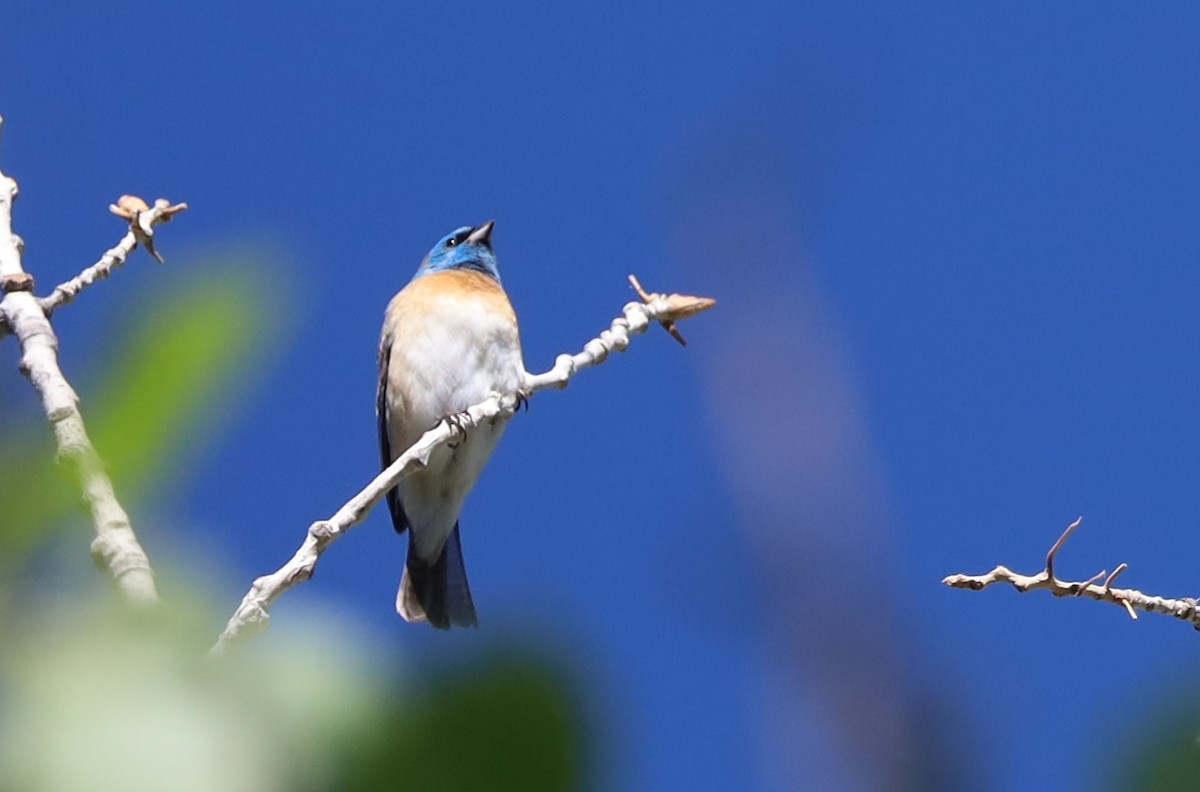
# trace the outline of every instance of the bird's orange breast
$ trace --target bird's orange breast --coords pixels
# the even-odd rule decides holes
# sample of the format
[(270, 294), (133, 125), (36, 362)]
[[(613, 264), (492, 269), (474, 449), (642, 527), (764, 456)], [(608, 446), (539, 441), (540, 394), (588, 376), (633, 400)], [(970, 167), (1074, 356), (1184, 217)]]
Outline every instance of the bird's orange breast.
[(398, 313), (402, 317), (406, 314), (412, 316), (435, 312), (447, 301), (469, 304), (472, 310), (481, 310), (516, 323), (515, 312), (504, 290), (492, 277), (470, 270), (446, 270), (425, 275), (414, 280), (398, 295), (389, 308), (389, 313)]

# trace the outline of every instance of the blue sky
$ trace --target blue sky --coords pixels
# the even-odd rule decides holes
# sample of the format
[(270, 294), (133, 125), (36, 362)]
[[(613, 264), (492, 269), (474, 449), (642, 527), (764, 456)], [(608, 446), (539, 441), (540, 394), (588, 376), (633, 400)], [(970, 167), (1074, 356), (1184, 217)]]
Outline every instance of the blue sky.
[(954, 765), (944, 776), (1004, 790), (1047, 775), (1069, 790), (1106, 778), (1127, 748), (1105, 723), (1141, 723), (1166, 702), (1197, 693), (1183, 672), (1200, 652), (1191, 629), (1158, 617), (1131, 622), (1112, 606), (943, 589), (941, 576), (1004, 564), (1032, 572), (1059, 531), (1079, 513), (1086, 523), (1061, 556), (1063, 574), (1080, 578), (1127, 560), (1126, 584), (1180, 597), (1194, 591), (1200, 327), (1197, 22), (1194, 7), (1021, 3), (982, 9), (962, 4), (664, 3), (628, 8), (522, 3), (303, 9), (279, 5), (14, 4), (0, 12), (5, 48), (3, 164), (23, 185), (17, 220), (30, 268), (45, 286), (72, 275), (117, 238), (104, 206), (123, 191), (188, 201), (193, 208), (163, 233), (168, 268), (139, 263), (58, 315), (66, 366), (81, 369), (112, 340), (97, 332), (174, 282), (206, 287), (191, 267), (235, 249), (265, 256), (264, 309), (277, 334), (225, 417), (183, 450), (191, 475), (152, 507), (177, 523), (177, 535), (147, 535), (151, 552), (181, 542), (220, 567), (231, 611), (251, 578), (280, 564), (312, 520), (331, 512), (374, 473), (374, 351), (383, 308), (433, 242), (455, 227), (497, 218), (495, 241), (506, 286), (521, 318), (527, 366), (539, 371), (601, 329), (630, 297), (624, 276), (635, 271), (648, 287), (715, 295), (720, 307), (686, 326), (687, 350), (656, 331), (561, 394), (540, 395), (514, 423), (462, 516), (464, 547), (483, 627), (475, 633), (443, 635), (402, 624), (391, 611), (403, 549), (380, 512), (331, 551), (313, 582), (279, 602), (275, 619), (301, 618), (307, 604), (330, 603), (361, 619), (397, 659), (449, 657), (503, 640), (536, 639), (580, 669), (604, 752), (600, 786), (626, 788), (884, 788), (925, 754)]

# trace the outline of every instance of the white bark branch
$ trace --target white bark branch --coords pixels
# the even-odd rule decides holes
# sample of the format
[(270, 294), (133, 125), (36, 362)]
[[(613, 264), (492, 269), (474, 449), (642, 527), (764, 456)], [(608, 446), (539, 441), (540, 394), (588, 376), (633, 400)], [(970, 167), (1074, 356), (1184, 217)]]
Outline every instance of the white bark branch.
[(363, 520), (374, 506), (405, 477), (426, 465), (432, 452), (455, 437), (460, 430), (468, 432), (481, 423), (511, 416), (523, 400), (546, 388), (564, 388), (578, 371), (603, 362), (612, 351), (624, 351), (632, 336), (644, 332), (652, 321), (657, 321), (679, 339), (674, 322), (713, 307), (715, 300), (676, 294), (646, 294), (631, 275), (631, 280), (644, 302), (630, 302), (607, 329), (585, 344), (580, 353), (559, 355), (550, 371), (536, 375), (526, 373), (521, 393), (498, 394), (438, 423), (328, 519), (312, 523), (300, 547), (281, 568), (256, 580), (230, 619), (212, 650), (213, 655), (222, 655), (233, 642), (249, 632), (264, 628), (269, 620), (269, 608), (276, 599), (290, 588), (310, 578), (320, 557), (329, 545)]
[(1048, 590), (1056, 597), (1085, 597), (1122, 606), (1130, 617), (1136, 620), (1138, 611), (1163, 613), (1189, 623), (1200, 631), (1200, 613), (1196, 598), (1167, 598), (1146, 594), (1138, 590), (1113, 588), (1112, 583), (1128, 566), (1124, 563), (1119, 564), (1110, 575), (1105, 570), (1084, 581), (1066, 581), (1058, 579), (1054, 573), (1055, 556), (1067, 539), (1082, 522), (1080, 517), (1065, 530), (1048, 552), (1045, 569), (1034, 575), (1023, 575), (1000, 565), (984, 575), (954, 574), (943, 579), (944, 585), (978, 591), (996, 583), (1009, 583), (1021, 593), (1038, 589)]
[[(37, 301), (48, 318), (58, 306), (72, 302), (80, 291), (99, 280), (107, 278), (113, 270), (123, 265), (134, 248), (141, 243), (157, 261), (164, 261), (153, 245), (154, 226), (172, 219), (175, 214), (187, 208), (187, 203), (172, 205), (167, 199), (158, 199), (153, 207), (149, 207), (142, 199), (135, 196), (124, 195), (108, 209), (118, 216), (129, 221), (130, 229), (117, 245), (105, 252), (96, 263), (84, 269), (79, 275), (57, 286), (51, 294)], [(6, 318), (0, 314), (0, 340), (13, 332)]]
[(157, 261), (164, 261), (153, 245), (154, 226), (160, 223), (167, 222), (177, 213), (187, 208), (187, 203), (172, 205), (167, 199), (158, 199), (153, 207), (147, 206), (143, 200), (135, 196), (125, 195), (108, 208), (115, 214), (130, 222), (130, 229), (117, 245), (105, 252), (97, 262), (83, 270), (79, 275), (57, 286), (51, 294), (39, 301), (47, 317), (58, 307), (74, 300), (78, 293), (98, 280), (107, 278), (113, 270), (123, 265), (134, 248), (141, 243)]
[(18, 192), (17, 182), (0, 171), (0, 284), (4, 292), (0, 307), (0, 315), (19, 340), (22, 350), (20, 369), (29, 379), (41, 398), (44, 410), (54, 432), (60, 460), (68, 465), (78, 478), (90, 511), (95, 531), (92, 550), (97, 563), (108, 569), (123, 594), (134, 603), (150, 603), (158, 600), (150, 565), (132, 530), (128, 516), (116, 498), (111, 481), (88, 437), (82, 416), (77, 407), (78, 398), (60, 369), (57, 357), (58, 340), (42, 305), (33, 293), (33, 278), (24, 271), (21, 258), (23, 243), (12, 229), (12, 206)]

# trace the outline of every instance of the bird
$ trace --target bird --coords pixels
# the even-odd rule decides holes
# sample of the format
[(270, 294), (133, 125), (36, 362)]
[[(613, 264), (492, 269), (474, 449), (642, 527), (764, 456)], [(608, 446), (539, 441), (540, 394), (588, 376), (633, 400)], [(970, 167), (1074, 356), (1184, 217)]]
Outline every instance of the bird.
[[(494, 394), (520, 394), (525, 375), (517, 317), (501, 281), (491, 238), (494, 220), (478, 226), (457, 228), (433, 246), (408, 284), (390, 300), (385, 313), (378, 355), (377, 421), (382, 465), (385, 469), (430, 428)], [(504, 431), (507, 420), (499, 418), (489, 424), (478, 425), (432, 453), (426, 467), (406, 477), (385, 496), (396, 533), (408, 533), (407, 557), (396, 600), (396, 610), (407, 622), (426, 622), (436, 628), (477, 626), (478, 620), (465, 569), (459, 525), (461, 507)]]

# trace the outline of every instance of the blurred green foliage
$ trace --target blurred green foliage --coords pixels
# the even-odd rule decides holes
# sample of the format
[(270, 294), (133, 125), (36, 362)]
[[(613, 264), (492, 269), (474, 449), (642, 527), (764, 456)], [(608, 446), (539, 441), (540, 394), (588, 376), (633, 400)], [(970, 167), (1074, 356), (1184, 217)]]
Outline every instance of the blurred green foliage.
[(1187, 695), (1175, 696), (1155, 713), (1149, 723), (1138, 729), (1124, 728), (1119, 718), (1114, 720), (1115, 727), (1123, 733), (1120, 742), (1125, 749), (1119, 759), (1122, 770), (1116, 774), (1116, 782), (1111, 785), (1114, 790), (1127, 790), (1131, 792), (1177, 792), (1200, 789), (1200, 698), (1195, 691), (1182, 686)]
[(267, 287), (252, 262), (235, 258), (216, 267), (209, 265), (202, 289), (194, 283), (148, 305), (145, 316), (140, 316), (105, 368), (105, 377), (88, 397), (86, 416), (93, 441), (102, 454), (116, 486), (124, 499), (136, 501), (158, 482), (174, 474), (181, 440), (192, 442), (205, 435), (197, 430), (219, 414), (216, 402), (237, 393), (246, 365), (261, 354), (263, 346), (274, 341), (275, 313), (259, 302)]
[[(161, 558), (151, 558), (171, 600), (151, 612), (129, 613), (101, 572), (76, 591), (53, 591), (55, 554), (45, 549), (65, 545), (86, 557), (90, 532), (77, 489), (54, 469), (51, 431), (41, 422), (29, 427), (0, 416), (0, 675), (0, 789), (34, 792), (44, 790), (331, 790), (421, 789), (570, 790), (585, 786), (585, 736), (576, 688), (562, 670), (519, 647), (458, 662), (454, 673), (424, 673), (418, 663), (393, 657), (352, 626), (354, 614), (306, 617), (301, 628), (268, 631), (219, 662), (205, 656), (227, 615), (210, 605), (218, 597)], [(239, 394), (249, 362), (279, 334), (260, 302), (262, 279), (252, 261), (235, 258), (194, 265), (204, 276), (181, 277), (182, 286), (154, 297), (97, 369), (103, 376), (81, 393), (85, 419), (125, 506), (136, 515), (136, 503), (180, 474), (181, 453), (219, 411), (213, 404)], [(20, 575), (32, 559), (45, 574)], [(159, 537), (154, 545), (169, 547), (170, 537)]]
[(55, 468), (53, 457), (55, 450), (50, 430), (43, 421), (40, 426), (6, 426), (7, 431), (0, 437), (0, 520), (0, 579), (10, 579), (14, 569), (27, 557), (54, 522), (72, 511), (80, 498)]
[(435, 679), (427, 689), (390, 707), (382, 727), (357, 746), (340, 779), (341, 789), (356, 792), (396, 787), (426, 790), (568, 790), (581, 788), (584, 775), (584, 736), (570, 685), (554, 671), (516, 653), (495, 654)]

